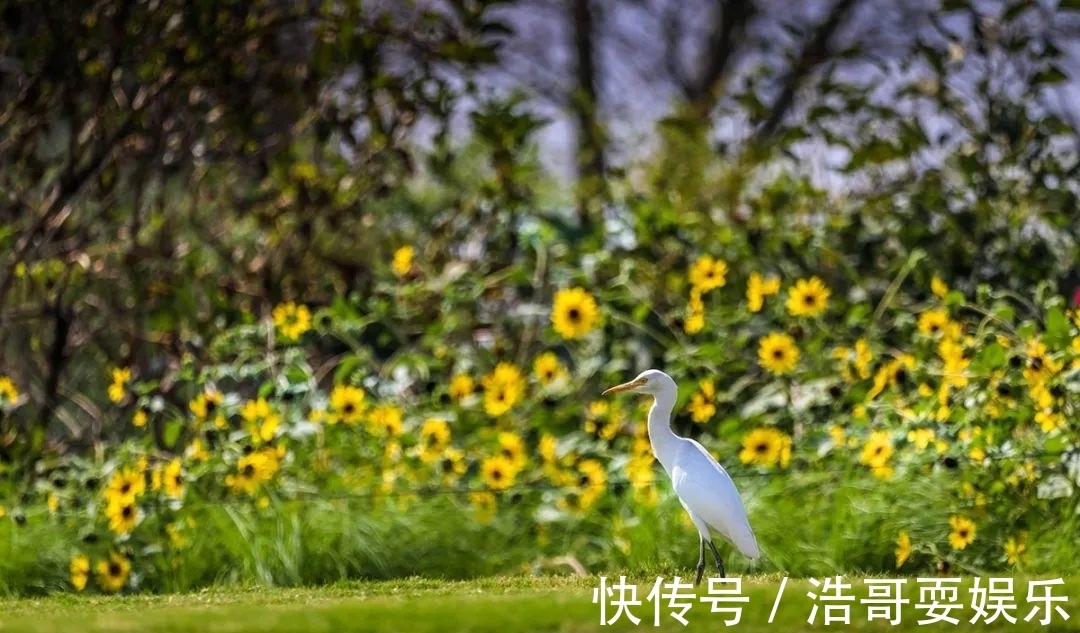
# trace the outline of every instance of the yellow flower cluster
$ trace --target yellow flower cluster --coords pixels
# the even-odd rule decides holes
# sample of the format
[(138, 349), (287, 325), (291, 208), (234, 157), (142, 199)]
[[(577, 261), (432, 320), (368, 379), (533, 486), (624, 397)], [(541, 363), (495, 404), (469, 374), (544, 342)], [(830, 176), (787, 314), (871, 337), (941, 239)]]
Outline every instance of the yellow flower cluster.
[[(131, 563), (127, 558), (116, 552), (111, 552), (108, 558), (98, 562), (94, 569), (98, 587), (104, 592), (113, 593), (120, 591), (126, 584), (129, 578), (131, 570)], [(87, 585), (91, 570), (91, 562), (89, 557), (82, 553), (73, 557), (69, 564), (70, 582), (77, 591), (83, 591)]]
[(711, 419), (716, 413), (715, 398), (716, 393), (714, 382), (707, 379), (699, 382), (699, 390), (693, 394), (689, 407), (692, 420), (697, 423), (704, 423)]
[(122, 536), (132, 532), (142, 517), (137, 501), (139, 497), (145, 493), (146, 487), (145, 470), (140, 466), (122, 469), (113, 473), (104, 492), (105, 500), (105, 515), (108, 521), (109, 529), (116, 534)]
[(112, 381), (108, 388), (107, 393), (109, 400), (114, 403), (119, 403), (125, 398), (127, 391), (127, 386), (131, 379), (132, 375), (131, 369), (127, 367), (123, 368), (112, 368)]
[(725, 286), (728, 267), (726, 262), (708, 255), (703, 255), (690, 265), (688, 276), (691, 287), (687, 313), (684, 323), (684, 331), (689, 334), (696, 334), (704, 328), (704, 307), (703, 296), (710, 291)]
[(252, 444), (257, 446), (275, 439), (280, 423), (280, 415), (265, 398), (260, 398), (246, 401), (240, 411), (240, 415), (251, 438)]

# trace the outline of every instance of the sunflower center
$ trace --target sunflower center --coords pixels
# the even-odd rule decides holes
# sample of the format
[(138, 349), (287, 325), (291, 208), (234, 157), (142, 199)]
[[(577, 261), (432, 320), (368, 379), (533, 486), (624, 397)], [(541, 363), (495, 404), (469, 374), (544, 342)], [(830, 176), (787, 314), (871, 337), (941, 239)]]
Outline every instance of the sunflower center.
[(764, 454), (768, 452), (769, 448), (767, 443), (762, 442), (754, 445), (754, 452), (758, 454)]
[(110, 562), (108, 568), (108, 572), (111, 577), (118, 577), (122, 575), (122, 569), (119, 563), (114, 562)]
[(491, 476), (494, 481), (501, 481), (503, 478), (503, 474), (501, 470), (496, 469), (492, 471)]
[(129, 494), (132, 488), (132, 484), (129, 482), (124, 482), (120, 488), (120, 492), (124, 495)]
[(345, 404), (342, 408), (342, 412), (347, 416), (352, 415), (355, 411), (356, 408), (354, 403), (349, 402)]
[(454, 460), (447, 458), (442, 460), (441, 467), (444, 472), (449, 472), (453, 470), (454, 466)]
[(567, 312), (567, 316), (569, 320), (573, 322), (577, 322), (581, 320), (581, 311), (577, 308), (570, 308)]
[(586, 486), (590, 483), (590, 479), (588, 475), (582, 474), (579, 478), (578, 482), (579, 486)]
[(245, 477), (249, 478), (253, 478), (255, 474), (255, 468), (252, 464), (248, 464), (243, 468), (242, 473)]
[(884, 449), (884, 447), (882, 446), (876, 446), (875, 448), (874, 446), (873, 454), (876, 456), (880, 455)]
[(785, 357), (785, 351), (781, 348), (775, 348), (772, 353), (773, 358), (776, 360), (783, 360)]
[(811, 294), (807, 294), (803, 296), (803, 301), (806, 306), (811, 307), (816, 306), (817, 300), (815, 296)]
[(125, 505), (121, 511), (121, 515), (126, 519), (130, 519), (134, 513), (134, 509), (132, 505)]

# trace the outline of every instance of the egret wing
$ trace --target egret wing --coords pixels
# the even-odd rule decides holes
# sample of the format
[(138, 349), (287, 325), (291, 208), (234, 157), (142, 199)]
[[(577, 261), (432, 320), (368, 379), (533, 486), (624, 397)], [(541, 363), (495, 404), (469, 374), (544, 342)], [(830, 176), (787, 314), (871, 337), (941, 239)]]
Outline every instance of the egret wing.
[(735, 545), (742, 554), (750, 558), (757, 558), (760, 553), (756, 538), (750, 525), (740, 496), (730, 476), (697, 441), (689, 440), (684, 445), (673, 465), (671, 475), (674, 488), (686, 508)]

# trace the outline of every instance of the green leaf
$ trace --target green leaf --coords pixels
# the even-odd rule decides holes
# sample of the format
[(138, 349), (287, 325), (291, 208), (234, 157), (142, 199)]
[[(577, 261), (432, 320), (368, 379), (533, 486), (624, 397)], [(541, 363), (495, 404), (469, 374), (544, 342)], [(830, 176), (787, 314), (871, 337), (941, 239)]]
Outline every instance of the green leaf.
[(1051, 85), (1061, 83), (1068, 80), (1068, 75), (1057, 66), (1052, 66), (1035, 74), (1031, 81), (1033, 85)]
[(1046, 317), (1046, 329), (1045, 342), (1050, 348), (1061, 349), (1068, 345), (1071, 339), (1070, 332), (1070, 323), (1063, 310), (1059, 307), (1055, 307), (1050, 309)]
[(957, 290), (952, 290), (947, 293), (944, 299), (945, 305), (949, 307), (956, 307), (964, 304), (965, 300), (964, 294)]
[(973, 364), (975, 368), (984, 371), (994, 370), (1003, 367), (1007, 361), (1007, 355), (1004, 348), (999, 344), (995, 342), (982, 349), (975, 358)]
[(184, 425), (180, 420), (174, 420), (167, 423), (166, 424), (163, 430), (162, 439), (166, 448), (172, 449), (176, 444), (179, 438)]

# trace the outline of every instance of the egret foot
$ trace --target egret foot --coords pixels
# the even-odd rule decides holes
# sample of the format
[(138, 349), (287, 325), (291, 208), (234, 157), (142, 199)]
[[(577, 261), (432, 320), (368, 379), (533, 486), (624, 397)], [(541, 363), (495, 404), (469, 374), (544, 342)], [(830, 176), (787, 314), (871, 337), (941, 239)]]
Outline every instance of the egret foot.
[[(711, 539), (707, 541), (715, 559), (720, 578), (726, 578), (725, 571), (722, 560), (717, 549)], [(701, 556), (702, 560), (698, 563), (704, 566), (704, 552), (702, 549)]]
[(705, 568), (705, 539), (701, 537), (699, 545), (699, 560), (696, 567), (696, 578), (694, 583), (695, 587), (700, 584)]

